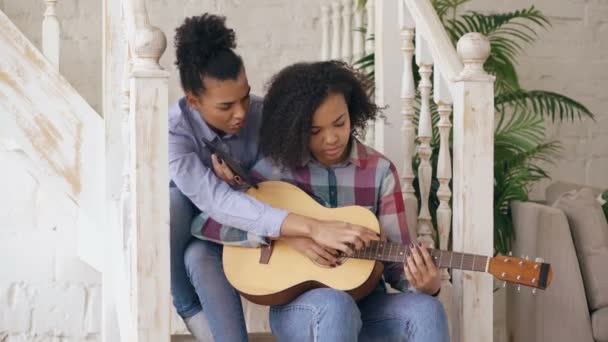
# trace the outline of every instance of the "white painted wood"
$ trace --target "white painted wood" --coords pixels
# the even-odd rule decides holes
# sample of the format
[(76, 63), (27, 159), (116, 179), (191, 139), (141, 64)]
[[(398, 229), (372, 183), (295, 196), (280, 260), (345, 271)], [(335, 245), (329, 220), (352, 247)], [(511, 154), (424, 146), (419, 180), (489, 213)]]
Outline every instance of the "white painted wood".
[(415, 129), (413, 122), (415, 111), (414, 107), (416, 94), (412, 64), (415, 49), (414, 42), (414, 22), (408, 12), (402, 0), (399, 0), (399, 21), (402, 43), (401, 50), (403, 54), (403, 71), (401, 81), (401, 112), (403, 120), (402, 123), (403, 151), (402, 176), (402, 190), (405, 204), (408, 215), (406, 217), (409, 231), (412, 239), (416, 239), (417, 235), (416, 229), (417, 225), (418, 202), (413, 185), (413, 181), (415, 177), (412, 166), (415, 148), (415, 140), (416, 136)]
[[(366, 11), (366, 27), (364, 47), (365, 51), (365, 56), (375, 52), (375, 48), (376, 44), (373, 39), (374, 35), (376, 22), (375, 19), (375, 0), (368, 0), (365, 7)], [(376, 124), (374, 120), (368, 120), (365, 138), (365, 144), (374, 147), (375, 145), (375, 130), (376, 132), (375, 124)], [(375, 65), (370, 67), (363, 71), (366, 73), (368, 73), (375, 69)], [(377, 93), (378, 82), (375, 83), (376, 89), (375, 93)], [(378, 58), (378, 53), (376, 53), (374, 58)], [(376, 96), (374, 93), (374, 97)]]
[[(451, 227), (452, 211), (449, 203), (451, 196), (450, 181), (452, 177), (452, 172), (450, 150), (450, 130), (452, 126), (450, 119), (450, 115), (452, 111), (452, 101), (448, 86), (439, 67), (435, 65), (434, 74), (434, 83), (433, 90), (434, 101), (437, 105), (440, 119), (437, 125), (440, 136), (440, 145), (437, 169), (437, 178), (440, 184), (437, 194), (440, 204), (437, 210), (437, 230), (438, 234), (439, 248), (443, 250), (448, 250), (448, 245)], [(441, 272), (442, 301), (447, 311), (450, 327), (452, 323), (450, 319), (454, 316), (452, 306), (452, 285), (450, 281), (450, 275), (447, 269), (442, 269)]]
[(428, 47), (435, 65), (439, 65), (446, 79), (449, 83), (451, 90), (453, 86), (451, 81), (458, 76), (463, 68), (463, 64), (458, 57), (456, 51), (449, 38), (429, 0), (404, 0), (409, 10), (409, 12), (416, 22), (416, 30), (421, 32), (422, 36), (428, 39)]
[(430, 143), (432, 136), (432, 125), (430, 105), (430, 97), (432, 88), (431, 77), (433, 63), (432, 57), (428, 51), (426, 41), (422, 36), (418, 30), (416, 36), (416, 59), (419, 69), (419, 73), (421, 78), (419, 83), (420, 101), (420, 106), (418, 136), (419, 143), (418, 152), (420, 159), (420, 163), (418, 169), (418, 177), (420, 193), (420, 210), (417, 225), (417, 233), (418, 241), (423, 242), (426, 246), (434, 245), (433, 230), (429, 206), (429, 200), (432, 177), (432, 166), (430, 161), (432, 154), (432, 150)]
[(115, 297), (115, 305), (119, 322), (121, 341), (170, 341), (170, 317), (171, 309), (169, 283), (169, 262), (168, 153), (167, 110), (168, 106), (168, 73), (162, 69), (158, 62), (166, 47), (165, 33), (150, 25), (144, 0), (124, 0), (122, 4), (128, 47), (118, 51), (108, 51), (118, 60), (122, 58), (123, 63), (108, 75), (109, 79), (124, 80), (124, 73), (129, 73), (128, 89), (119, 87), (110, 94), (114, 106), (118, 106), (117, 115), (111, 119), (114, 133), (121, 140), (122, 158), (114, 156), (115, 169), (111, 173), (113, 190), (119, 195), (108, 200), (119, 204), (114, 206), (114, 229), (110, 230), (112, 259), (116, 264), (112, 267)]
[(341, 47), (341, 7), (340, 2), (336, 1), (331, 3), (331, 7), (332, 11), (331, 15), (332, 21), (332, 26), (331, 55), (331, 59), (336, 60), (340, 59)]
[(168, 73), (158, 71), (156, 78), (148, 71), (139, 71), (135, 69), (132, 75), (131, 84), (131, 111), (130, 115), (131, 139), (131, 202), (132, 216), (130, 238), (131, 245), (132, 299), (136, 303), (137, 331), (138, 335), (136, 341), (170, 341), (170, 307), (169, 235), (168, 170), (168, 136), (167, 117), (168, 99), (167, 89)]
[[(376, 20), (375, 9), (375, 0), (368, 0), (366, 4), (366, 21), (365, 44), (365, 54), (372, 54), (375, 50), (375, 41), (372, 39), (375, 35)], [(372, 70), (367, 70), (368, 72)]]
[(44, 0), (46, 8), (42, 25), (42, 47), (43, 53), (56, 68), (59, 69), (60, 47), (60, 24), (56, 14), (56, 5), (58, 0)]
[[(87, 232), (89, 237), (99, 236), (104, 228), (99, 224), (103, 219), (100, 200), (104, 198), (104, 168), (103, 123), (101, 118), (67, 81), (59, 74), (55, 65), (45, 58), (4, 14), (0, 11), (0, 51), (4, 51), (0, 60), (0, 129), (0, 136), (8, 137), (17, 143), (31, 162), (30, 166), (36, 167), (46, 181), (44, 185), (59, 195), (68, 196), (79, 209), (79, 232)], [(84, 250), (83, 259), (98, 270), (102, 268), (103, 260), (100, 255)]]
[(375, 37), (374, 41), (375, 45), (374, 51), (375, 55), (374, 63), (376, 87), (375, 102), (381, 107), (386, 107), (383, 112), (384, 117), (378, 119), (375, 126), (375, 137), (374, 148), (390, 157), (396, 165), (402, 165), (402, 154), (401, 143), (397, 144), (386, 141), (386, 136), (395, 136), (400, 134), (402, 118), (400, 112), (401, 102), (400, 98), (401, 82), (400, 78), (393, 75), (401, 75), (403, 71), (402, 55), (400, 51), (401, 41), (398, 20), (398, 1), (384, 1), (376, 0), (374, 4)]
[(325, 61), (329, 59), (329, 30), (330, 16), (329, 18), (330, 8), (326, 5), (321, 6), (321, 28), (322, 32), (321, 45), (321, 60)]
[(350, 64), (352, 61), (352, 44), (353, 32), (351, 24), (352, 18), (352, 0), (342, 0), (342, 26), (341, 57), (343, 61)]
[[(458, 51), (464, 63), (465, 67), (460, 77), (456, 79), (453, 95), (454, 104), (453, 155), (453, 250), (485, 255), (493, 255), (493, 169), (494, 95), (493, 84), (494, 78), (486, 73), (481, 66), (489, 55), (489, 41), (482, 34), (470, 33), (461, 38), (458, 44)], [(464, 341), (491, 341), (493, 337), (493, 280), (489, 274), (453, 271), (453, 302), (455, 313), (452, 339), (457, 342)]]
[(364, 55), (365, 38), (365, 34), (362, 30), (364, 26), (363, 21), (364, 9), (357, 9), (357, 0), (352, 0), (354, 16), (353, 17), (353, 27), (353, 63), (359, 61)]
[(102, 248), (102, 253), (106, 254), (104, 271), (102, 277), (102, 338), (103, 342), (118, 341), (126, 341), (134, 336), (131, 332), (136, 330), (136, 318), (130, 307), (128, 279), (130, 278), (128, 264), (125, 260), (123, 226), (123, 192), (127, 160), (125, 150), (128, 145), (128, 135), (125, 135), (128, 102), (124, 103), (124, 88), (128, 89), (128, 70), (126, 69), (128, 52), (127, 39), (127, 29), (120, 0), (103, 0), (102, 5), (103, 34), (102, 45), (102, 90), (106, 137), (105, 141), (106, 165), (105, 174), (106, 197), (105, 201), (106, 213), (104, 244), (97, 243), (87, 248)]

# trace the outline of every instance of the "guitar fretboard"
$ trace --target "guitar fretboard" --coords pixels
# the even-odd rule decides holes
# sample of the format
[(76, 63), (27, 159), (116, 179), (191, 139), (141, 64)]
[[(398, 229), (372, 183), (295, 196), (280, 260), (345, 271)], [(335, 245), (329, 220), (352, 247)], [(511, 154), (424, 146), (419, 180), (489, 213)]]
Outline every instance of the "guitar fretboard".
[[(485, 272), (489, 257), (477, 255), (433, 249), (429, 249), (430, 254), (438, 267), (443, 268), (449, 268), (474, 271), (481, 272)], [(410, 251), (409, 247), (401, 244), (385, 241), (371, 241), (370, 246), (366, 248), (355, 251), (351, 258), (374, 260), (404, 263)]]

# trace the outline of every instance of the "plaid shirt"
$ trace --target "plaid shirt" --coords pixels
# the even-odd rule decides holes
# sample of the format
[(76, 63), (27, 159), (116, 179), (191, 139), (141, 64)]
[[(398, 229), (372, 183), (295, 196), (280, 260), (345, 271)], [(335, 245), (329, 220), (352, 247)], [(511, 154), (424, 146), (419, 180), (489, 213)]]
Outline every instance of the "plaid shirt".
[[(405, 244), (410, 244), (410, 237), (406, 222), (404, 202), (400, 188), (398, 172), (390, 160), (378, 152), (353, 139), (350, 155), (343, 163), (327, 167), (311, 158), (300, 167), (289, 170), (277, 165), (268, 159), (263, 159), (256, 164), (251, 171), (252, 175), (259, 180), (279, 180), (291, 183), (299, 187), (324, 206), (332, 208), (353, 205), (365, 207), (375, 213), (388, 240)], [(221, 225), (203, 213), (194, 219), (192, 226), (192, 234), (196, 237), (222, 244), (255, 247), (268, 242), (265, 238), (231, 227)], [(403, 264), (393, 263), (385, 263), (385, 280), (393, 287), (403, 291), (407, 285), (403, 272)]]

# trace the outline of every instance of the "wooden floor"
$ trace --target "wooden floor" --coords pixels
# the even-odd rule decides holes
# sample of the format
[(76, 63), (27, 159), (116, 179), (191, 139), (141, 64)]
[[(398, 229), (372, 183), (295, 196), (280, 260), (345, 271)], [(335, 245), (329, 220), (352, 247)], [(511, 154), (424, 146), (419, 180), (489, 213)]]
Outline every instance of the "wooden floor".
[[(276, 339), (272, 335), (265, 333), (250, 333), (249, 336), (249, 342), (276, 342)], [(190, 335), (173, 335), (172, 342), (198, 342)], [(200, 342), (214, 342), (212, 341), (197, 341)]]

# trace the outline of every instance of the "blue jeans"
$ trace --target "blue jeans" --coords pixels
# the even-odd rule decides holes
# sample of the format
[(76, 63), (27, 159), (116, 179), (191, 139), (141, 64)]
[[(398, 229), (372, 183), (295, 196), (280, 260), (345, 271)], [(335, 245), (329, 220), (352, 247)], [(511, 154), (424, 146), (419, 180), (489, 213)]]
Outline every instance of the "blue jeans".
[(196, 239), (191, 236), (190, 225), (193, 217), (200, 212), (177, 188), (170, 188), (171, 272), (171, 290), (173, 298), (173, 302), (178, 314), (183, 318), (188, 318), (200, 312), (204, 309), (211, 332), (216, 342), (247, 342), (247, 335), (240, 297), (228, 282), (223, 271), (222, 260), (222, 245)]
[(190, 232), (190, 225), (194, 216), (200, 212), (182, 192), (177, 187), (170, 187), (170, 256), (171, 278), (171, 291), (174, 305), (178, 314), (184, 318), (190, 317), (201, 311), (202, 309), (194, 288), (191, 283), (187, 274), (184, 262), (184, 256), (186, 248), (193, 238)]
[(354, 341), (378, 341), (439, 342), (449, 341), (447, 318), (442, 304), (435, 298), (425, 294), (409, 292), (394, 294), (375, 292), (357, 303), (346, 293), (332, 289), (322, 288), (309, 291), (301, 295), (289, 304), (270, 307), (270, 322), (273, 334), (281, 341), (349, 342)]

